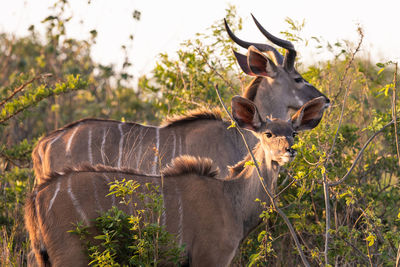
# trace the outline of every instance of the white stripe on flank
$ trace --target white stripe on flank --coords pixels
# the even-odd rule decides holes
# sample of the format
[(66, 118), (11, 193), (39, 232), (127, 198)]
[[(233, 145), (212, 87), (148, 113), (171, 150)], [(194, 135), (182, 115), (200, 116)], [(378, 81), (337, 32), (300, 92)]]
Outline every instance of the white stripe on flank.
[(105, 154), (104, 149), (106, 138), (106, 128), (104, 128), (103, 131), (103, 136), (101, 146), (101, 151), (100, 151), (102, 159), (103, 164), (105, 164), (105, 160), (104, 158)]
[(158, 162), (159, 146), (160, 141), (159, 134), (159, 129), (157, 126), (156, 131), (156, 149), (154, 158), (153, 167), (153, 172), (152, 172), (155, 176), (157, 169)]
[(178, 156), (182, 155), (182, 139), (180, 135), (179, 137), (179, 155)]
[(121, 136), (120, 135), (119, 147), (119, 151), (118, 162), (117, 165), (119, 169), (121, 166), (122, 157), (122, 153), (123, 143), (124, 137), (122, 129), (122, 124), (121, 122), (118, 126), (119, 131)]
[(49, 143), (51, 145), (61, 137), (64, 133), (63, 131), (62, 133), (61, 133), (56, 137)]
[(173, 130), (172, 134), (173, 138), (173, 150), (171, 159), (175, 158), (176, 150), (176, 134)]
[(51, 200), (50, 199), (50, 203), (47, 211), (48, 213), (51, 209), (57, 195), (60, 189), (60, 180), (58, 180), (54, 194)]
[(66, 150), (67, 155), (70, 155), (71, 153), (71, 144), (74, 137), (76, 133), (80, 126), (81, 125), (77, 125), (70, 137), (67, 143)]
[(71, 187), (71, 176), (69, 176), (68, 179), (67, 189), (73, 204), (73, 205), (78, 213), (79, 213), (82, 219), (85, 223), (87, 225), (89, 225), (89, 221), (85, 213), (82, 209), (82, 208), (79, 204), (78, 200), (77, 199), (73, 193)]
[(165, 227), (166, 223), (166, 209), (165, 205), (166, 205), (164, 196), (163, 187), (163, 186), (160, 187), (161, 193), (163, 204), (162, 219), (161, 225), (164, 225)]
[[(64, 133), (63, 131), (62, 133), (57, 136), (50, 141), (48, 146), (46, 148), (45, 154), (47, 154), (49, 149), (51, 148), (52, 144), (58, 140)], [(41, 153), (39, 153), (39, 155), (42, 159)], [(41, 152), (40, 150), (39, 152)]]
[(182, 245), (183, 235), (183, 230), (182, 232), (183, 224), (183, 215), (182, 204), (181, 195), (178, 189), (176, 188), (175, 187), (178, 198), (178, 210), (179, 216), (178, 231), (177, 236), (179, 240), (179, 245)]
[(142, 128), (143, 127), (139, 126), (140, 127), (138, 137), (138, 141), (140, 137), (140, 141), (138, 143), (138, 151), (136, 157), (136, 168), (139, 169), (139, 165), (142, 152), (142, 142), (144, 138), (144, 134), (142, 137)]
[(98, 211), (103, 212), (102, 206), (101, 206), (98, 195), (97, 188), (95, 181), (95, 179), (91, 179), (94, 190), (94, 194), (96, 205), (98, 209)]
[(90, 129), (88, 133), (88, 153), (89, 161), (92, 165), (93, 163), (92, 147), (92, 129)]

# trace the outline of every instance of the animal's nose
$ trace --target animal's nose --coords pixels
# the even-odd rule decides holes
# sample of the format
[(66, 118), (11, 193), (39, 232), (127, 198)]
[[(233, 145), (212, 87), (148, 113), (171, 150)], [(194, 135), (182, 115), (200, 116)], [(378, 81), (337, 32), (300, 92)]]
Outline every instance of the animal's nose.
[(288, 152), (291, 157), (294, 157), (296, 154), (297, 153), (296, 150), (290, 147), (288, 148), (286, 148), (286, 152)]
[(331, 106), (331, 100), (329, 98), (325, 97), (325, 103), (324, 108), (327, 108)]

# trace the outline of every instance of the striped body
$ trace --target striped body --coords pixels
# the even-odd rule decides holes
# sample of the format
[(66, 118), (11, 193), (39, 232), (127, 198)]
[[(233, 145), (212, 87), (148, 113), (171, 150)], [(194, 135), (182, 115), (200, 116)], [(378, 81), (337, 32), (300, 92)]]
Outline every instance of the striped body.
[[(235, 129), (227, 129), (229, 124), (219, 119), (207, 120), (195, 120), (173, 123), (164, 127), (155, 127), (132, 123), (125, 123), (109, 120), (87, 119), (74, 123), (52, 133), (40, 140), (33, 152), (34, 169), (36, 174), (36, 183), (40, 184), (47, 175), (55, 171), (60, 171), (69, 166), (77, 166), (82, 163), (99, 164), (121, 168), (125, 167), (137, 169), (146, 174), (157, 175), (162, 167), (164, 167), (175, 157), (186, 154), (213, 158), (223, 174), (227, 174), (227, 166), (232, 165), (242, 159), (246, 154), (243, 144)], [(250, 141), (256, 141), (251, 134), (247, 134)]]
[[(136, 200), (131, 201), (129, 206), (119, 203), (119, 200), (111, 196), (107, 197), (110, 181), (126, 179), (138, 181), (141, 185), (135, 192), (147, 192), (144, 188), (145, 182), (158, 186), (163, 197), (165, 211), (161, 214), (160, 223), (166, 226), (166, 230), (175, 236), (177, 244), (185, 246), (185, 264), (189, 259), (195, 262), (194, 266), (207, 266), (202, 263), (207, 261), (209, 246), (203, 244), (226, 242), (230, 235), (221, 240), (220, 230), (217, 226), (223, 221), (225, 226), (231, 223), (221, 216), (233, 211), (229, 203), (220, 199), (224, 184), (211, 176), (202, 176), (196, 173), (179, 175), (172, 177), (165, 177), (162, 188), (160, 176), (147, 176), (117, 169), (104, 171), (95, 169), (73, 171), (58, 177), (54, 177), (47, 183), (43, 183), (30, 198), (32, 210), (26, 212), (27, 216), (34, 213), (33, 219), (38, 226), (36, 233), (29, 231), (33, 250), (39, 255), (39, 251), (46, 251), (52, 266), (87, 266), (89, 261), (87, 256), (84, 252), (83, 242), (75, 235), (67, 232), (75, 228), (74, 224), (79, 223), (89, 227), (88, 232), (100, 234), (93, 226), (94, 220), (103, 212), (115, 206), (129, 214), (133, 214), (135, 208), (142, 209), (141, 205), (135, 207)], [(228, 248), (233, 251), (229, 257), (212, 266), (225, 266), (234, 257), (236, 246)], [(239, 244), (241, 237), (236, 237), (234, 243)], [(38, 255), (39, 266), (45, 266)], [(227, 249), (226, 244), (222, 243), (220, 248)], [(206, 238), (201, 242), (195, 241), (201, 238)], [(230, 230), (234, 228), (233, 221)], [(28, 222), (28, 229), (35, 229), (30, 227)]]

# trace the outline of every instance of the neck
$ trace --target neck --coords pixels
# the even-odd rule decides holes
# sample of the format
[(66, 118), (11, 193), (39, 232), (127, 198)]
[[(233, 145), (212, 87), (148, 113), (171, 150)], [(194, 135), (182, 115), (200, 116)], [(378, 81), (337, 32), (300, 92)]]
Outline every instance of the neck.
[[(232, 168), (230, 173), (225, 182), (224, 190), (229, 197), (233, 207), (235, 216), (238, 220), (238, 224), (242, 225), (243, 229), (243, 236), (246, 236), (252, 230), (260, 224), (261, 220), (259, 216), (263, 209), (260, 203), (254, 200), (259, 199), (263, 202), (269, 202), (269, 199), (261, 183), (257, 170), (254, 166), (245, 166), (246, 162), (251, 161), (251, 156), (247, 155), (244, 160), (240, 162)], [(280, 169), (278, 163), (272, 161), (269, 155), (265, 155), (259, 144), (254, 148), (253, 153), (260, 168), (261, 176), (266, 187), (273, 193), (275, 190), (278, 173)]]
[[(287, 114), (287, 109), (285, 104), (282, 104), (283, 101), (281, 92), (283, 88), (281, 88), (277, 85), (271, 84), (271, 80), (264, 78), (260, 83), (254, 96), (253, 102), (255, 103), (262, 118), (270, 117), (282, 119), (288, 119)], [(268, 101), (268, 103), (265, 102)]]

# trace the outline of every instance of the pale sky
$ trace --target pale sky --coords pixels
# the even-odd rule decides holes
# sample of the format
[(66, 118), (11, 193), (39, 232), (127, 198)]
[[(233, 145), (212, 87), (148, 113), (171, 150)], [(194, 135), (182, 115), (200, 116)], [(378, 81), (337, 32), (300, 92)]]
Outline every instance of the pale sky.
[[(258, 0), (204, 0), (200, 1), (188, 0), (92, 0), (89, 6), (86, 0), (69, 0), (75, 18), (67, 29), (70, 36), (80, 39), (88, 38), (90, 29), (97, 29), (98, 33), (97, 45), (93, 49), (92, 54), (96, 62), (121, 64), (123, 56), (120, 46), (127, 43), (130, 34), (135, 34), (130, 56), (134, 64), (132, 73), (136, 76), (148, 73), (152, 68), (160, 51), (172, 53), (178, 49), (181, 42), (194, 36), (198, 32), (202, 32), (214, 22), (223, 18), (229, 3), (237, 7), (238, 14), (244, 19), (243, 30), (236, 33), (239, 37), (248, 41), (265, 42), (265, 38), (260, 34), (250, 16), (251, 12), (268, 31), (278, 36), (280, 31), (287, 30), (288, 26), (284, 21), (287, 16), (298, 21), (305, 19), (306, 25), (303, 32), (304, 37), (318, 36), (332, 43), (346, 39), (357, 43), (358, 37), (356, 32), (357, 24), (363, 25), (365, 36), (362, 52), (371, 56), (373, 62), (400, 61), (400, 39), (399, 28), (400, 0), (371, 1), (367, 0), (337, 0), (333, 1), (311, 0), (264, 1)], [(40, 21), (50, 14), (48, 7), (55, 1), (45, 0), (0, 0), (0, 32), (9, 32), (21, 36), (26, 35), (28, 27), (32, 24), (40, 27)], [(325, 59), (326, 55), (315, 55), (311, 49), (296, 47), (308, 62)], [(133, 20), (132, 14), (135, 9), (142, 13), (140, 22)], [(80, 19), (84, 21), (83, 25), (79, 24)]]

